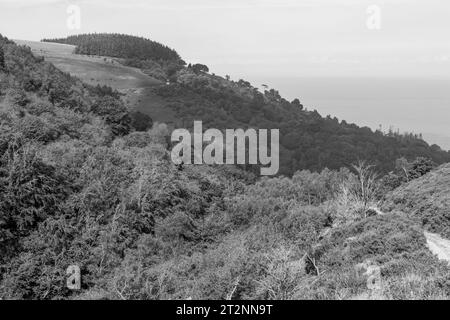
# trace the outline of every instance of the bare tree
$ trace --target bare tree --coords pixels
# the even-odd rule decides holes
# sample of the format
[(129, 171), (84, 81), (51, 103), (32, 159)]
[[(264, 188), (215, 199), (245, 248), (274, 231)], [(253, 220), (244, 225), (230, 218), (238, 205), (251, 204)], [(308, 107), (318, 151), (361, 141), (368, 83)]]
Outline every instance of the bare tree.
[(336, 210), (334, 214), (334, 224), (345, 224), (368, 216), (370, 212), (380, 212), (377, 208), (378, 204), (377, 197), (379, 186), (377, 173), (373, 169), (373, 165), (368, 164), (364, 161), (359, 161), (358, 163), (352, 166), (356, 174), (351, 176), (341, 183), (339, 192), (334, 200), (334, 205)]

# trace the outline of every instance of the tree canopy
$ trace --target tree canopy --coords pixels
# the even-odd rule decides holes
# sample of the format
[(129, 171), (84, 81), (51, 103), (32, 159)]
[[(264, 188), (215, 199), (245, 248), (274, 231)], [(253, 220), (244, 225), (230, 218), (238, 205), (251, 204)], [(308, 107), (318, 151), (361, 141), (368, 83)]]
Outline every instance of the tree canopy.
[(74, 45), (76, 46), (75, 53), (89, 55), (107, 56), (127, 59), (177, 61), (182, 60), (176, 51), (160, 43), (144, 38), (121, 34), (94, 33), (94, 34), (73, 35), (66, 38), (48, 39), (43, 39), (44, 42), (53, 42)]

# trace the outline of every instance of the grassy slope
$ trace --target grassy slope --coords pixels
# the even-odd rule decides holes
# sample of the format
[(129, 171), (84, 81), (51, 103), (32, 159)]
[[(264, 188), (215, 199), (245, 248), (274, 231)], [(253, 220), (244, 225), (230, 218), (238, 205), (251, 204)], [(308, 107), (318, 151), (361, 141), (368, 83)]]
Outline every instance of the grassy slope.
[(383, 210), (388, 211), (392, 211), (396, 210), (401, 211), (414, 218), (419, 220), (428, 231), (440, 233), (444, 237), (450, 238), (450, 164), (445, 164), (435, 170), (396, 189), (387, 196), (383, 206)]
[(74, 46), (58, 44), (27, 41), (17, 41), (16, 43), (29, 46), (32, 50), (34, 54), (43, 56), (50, 62), (63, 71), (69, 73), (87, 83), (93, 85), (101, 84), (110, 86), (115, 89), (120, 90), (124, 90), (136, 88), (150, 87), (162, 83), (146, 75), (138, 69), (124, 66), (110, 58), (79, 55), (73, 54)]
[(75, 46), (53, 43), (16, 40), (16, 44), (29, 46), (35, 55), (42, 56), (61, 70), (81, 79), (84, 82), (93, 85), (107, 85), (125, 94), (124, 99), (127, 105), (131, 108), (149, 115), (155, 121), (159, 122), (172, 123), (174, 116), (171, 111), (165, 108), (160, 98), (153, 94), (151, 88), (162, 85), (162, 82), (151, 77), (145, 74), (139, 69), (121, 65), (114, 59), (106, 57), (79, 55), (73, 53)]

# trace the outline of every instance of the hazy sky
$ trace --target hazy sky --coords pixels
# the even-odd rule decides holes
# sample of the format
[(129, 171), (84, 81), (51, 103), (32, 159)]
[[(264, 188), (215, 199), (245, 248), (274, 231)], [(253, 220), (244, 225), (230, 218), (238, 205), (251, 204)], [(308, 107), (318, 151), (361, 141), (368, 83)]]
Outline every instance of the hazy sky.
[[(45, 37), (59, 37), (71, 34), (91, 32), (118, 32), (144, 36), (168, 45), (176, 49), (187, 62), (201, 62), (209, 65), (212, 71), (222, 75), (229, 74), (234, 78), (307, 76), (450, 76), (450, 2), (446, 0), (222, 0), (72, 0), (0, 0), (0, 32), (11, 39), (39, 40)], [(81, 30), (70, 30), (67, 26), (67, 9), (70, 4), (78, 4), (81, 10)], [(379, 30), (370, 30), (366, 25), (369, 15), (366, 11), (371, 4), (381, 8), (381, 25)]]

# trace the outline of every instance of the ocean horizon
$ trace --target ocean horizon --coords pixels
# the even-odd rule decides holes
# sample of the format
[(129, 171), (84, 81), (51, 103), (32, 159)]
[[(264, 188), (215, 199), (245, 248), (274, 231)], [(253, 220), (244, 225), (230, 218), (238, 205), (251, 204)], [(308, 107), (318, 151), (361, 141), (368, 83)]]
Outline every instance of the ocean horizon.
[(445, 150), (450, 150), (450, 133), (448, 121), (450, 114), (450, 78), (367, 78), (345, 77), (270, 77), (257, 76), (248, 79), (256, 86), (264, 84), (279, 91), (282, 96), (288, 99), (299, 98), (304, 107), (310, 110), (316, 109), (323, 117), (328, 115), (361, 126), (367, 126), (374, 130), (381, 128), (386, 133), (391, 127), (394, 131), (420, 133), (429, 144), (436, 144)]

